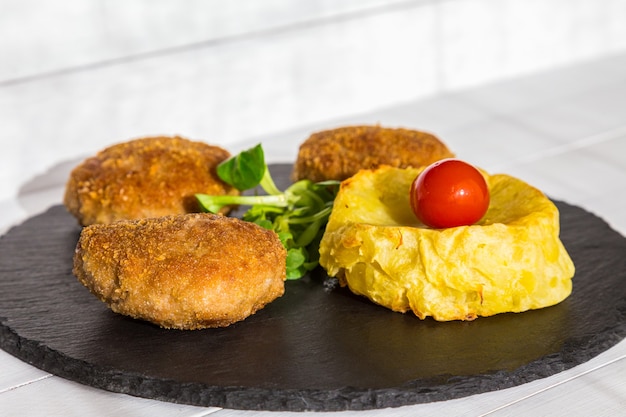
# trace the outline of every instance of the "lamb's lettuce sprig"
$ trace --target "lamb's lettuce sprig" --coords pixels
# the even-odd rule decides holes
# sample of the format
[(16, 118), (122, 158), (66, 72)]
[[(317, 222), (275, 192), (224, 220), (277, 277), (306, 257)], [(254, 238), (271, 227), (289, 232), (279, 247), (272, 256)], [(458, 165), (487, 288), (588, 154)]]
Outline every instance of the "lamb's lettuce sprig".
[(327, 181), (315, 183), (309, 180), (301, 180), (292, 184), (282, 192), (277, 188), (265, 161), (263, 148), (260, 144), (250, 149), (242, 152), (221, 163), (217, 168), (218, 175), (222, 180), (241, 191), (249, 190), (259, 186), (267, 193), (266, 195), (242, 196), (212, 196), (204, 194), (195, 194), (201, 206), (205, 211), (216, 213), (225, 206), (238, 205), (251, 206), (243, 215), (243, 220), (255, 223), (267, 229), (275, 231), (287, 251), (286, 272), (287, 279), (298, 279), (319, 264), (319, 245), (338, 189), (339, 181)]

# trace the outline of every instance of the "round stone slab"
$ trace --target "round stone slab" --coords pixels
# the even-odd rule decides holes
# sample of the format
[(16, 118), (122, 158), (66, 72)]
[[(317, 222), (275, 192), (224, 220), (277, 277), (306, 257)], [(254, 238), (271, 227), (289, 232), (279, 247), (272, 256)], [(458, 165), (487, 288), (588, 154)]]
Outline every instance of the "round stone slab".
[[(255, 410), (296, 411), (308, 410), (325, 411), (374, 409), (446, 400), (519, 385), (579, 365), (621, 341), (626, 334), (626, 240), (599, 218), (581, 208), (557, 201), (561, 216), (561, 237), (577, 268), (572, 295), (561, 304), (549, 308), (517, 314), (503, 314), (468, 322), (441, 322), (393, 312), (353, 295), (319, 270), (300, 280), (287, 282), (285, 295), (244, 321), (226, 328), (194, 331), (165, 330), (151, 324), (114, 314), (72, 276), (72, 256), (81, 229), (61, 205), (57, 206), (16, 226), (0, 239), (0, 347), (24, 361), (56, 375), (94, 387), (142, 397), (185, 404)], [(271, 166), (277, 182), (287, 183), (290, 165)]]

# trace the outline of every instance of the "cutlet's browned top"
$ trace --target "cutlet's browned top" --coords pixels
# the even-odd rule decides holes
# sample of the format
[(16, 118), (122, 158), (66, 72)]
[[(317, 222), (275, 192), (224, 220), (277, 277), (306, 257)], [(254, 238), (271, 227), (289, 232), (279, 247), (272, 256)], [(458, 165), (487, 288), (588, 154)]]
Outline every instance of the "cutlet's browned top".
[(64, 202), (69, 211), (84, 225), (99, 223), (108, 223), (125, 219), (136, 219), (200, 211), (194, 195), (200, 193), (213, 195), (238, 194), (237, 190), (225, 183), (217, 176), (216, 169), (217, 165), (230, 156), (229, 152), (219, 147), (178, 137), (149, 137), (129, 141), (111, 146), (84, 161), (71, 172), (66, 188)]
[(388, 128), (377, 126), (350, 126), (313, 133), (300, 147), (297, 160), (295, 164), (292, 176), (294, 180), (309, 179), (315, 182), (326, 180), (343, 180), (352, 176), (361, 169), (373, 169), (383, 165), (403, 168), (410, 167), (419, 167), (428, 165), (438, 160), (455, 156), (436, 136), (429, 133), (420, 131), (400, 128)]

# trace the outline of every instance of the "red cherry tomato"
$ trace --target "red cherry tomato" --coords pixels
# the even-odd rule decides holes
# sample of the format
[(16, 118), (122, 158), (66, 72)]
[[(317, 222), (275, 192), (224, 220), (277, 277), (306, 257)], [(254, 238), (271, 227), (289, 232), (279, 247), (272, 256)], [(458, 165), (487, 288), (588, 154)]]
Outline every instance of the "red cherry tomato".
[(433, 163), (418, 175), (411, 185), (410, 194), (410, 202), (413, 210), (418, 219), (428, 226), (435, 228), (446, 228), (473, 224), (482, 218), (489, 206), (489, 190), (483, 175), (473, 166), (463, 161), (456, 159), (445, 159)]

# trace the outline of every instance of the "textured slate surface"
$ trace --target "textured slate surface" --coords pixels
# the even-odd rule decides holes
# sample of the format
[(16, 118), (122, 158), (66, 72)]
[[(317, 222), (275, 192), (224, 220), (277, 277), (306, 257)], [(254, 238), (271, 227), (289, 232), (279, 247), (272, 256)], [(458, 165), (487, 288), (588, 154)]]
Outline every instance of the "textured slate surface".
[[(0, 348), (48, 372), (95, 387), (143, 397), (189, 404), (244, 409), (283, 410), (333, 410), (381, 408), (451, 399), (513, 386), (551, 375), (587, 361), (620, 341), (626, 334), (626, 239), (611, 229), (604, 221), (576, 206), (557, 201), (561, 212), (562, 238), (577, 267), (572, 296), (559, 305), (542, 310), (480, 318), (472, 322), (440, 323), (388, 311), (335, 286), (320, 271), (297, 282), (287, 282), (285, 295), (255, 315), (228, 328), (193, 331), (166, 330), (114, 314), (83, 287), (71, 274), (73, 252), (80, 230), (73, 218), (59, 205), (13, 229), (0, 239)], [(284, 184), (286, 167), (273, 167)]]

